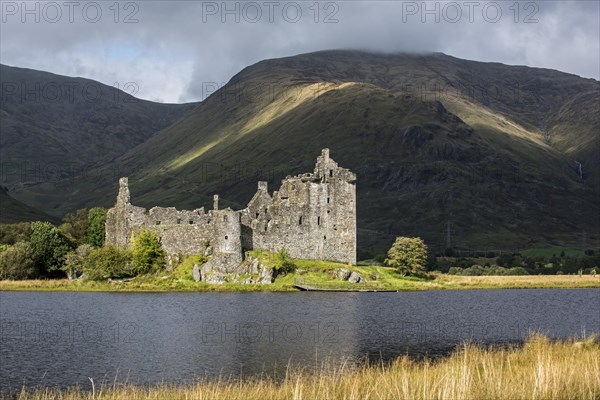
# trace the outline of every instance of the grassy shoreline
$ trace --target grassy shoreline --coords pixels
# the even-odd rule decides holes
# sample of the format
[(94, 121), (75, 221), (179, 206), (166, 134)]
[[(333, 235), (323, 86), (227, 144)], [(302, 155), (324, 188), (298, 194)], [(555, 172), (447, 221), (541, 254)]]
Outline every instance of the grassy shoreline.
[(164, 384), (152, 387), (131, 385), (96, 385), (94, 393), (87, 388), (73, 387), (68, 389), (44, 388), (21, 391), (17, 398), (24, 400), (54, 399), (59, 400), (90, 399), (238, 399), (252, 400), (279, 399), (489, 399), (600, 399), (600, 341), (595, 337), (579, 340), (566, 340), (552, 341), (545, 337), (536, 335), (531, 337), (523, 346), (513, 346), (506, 348), (484, 348), (466, 343), (449, 356), (441, 359), (416, 361), (405, 356), (397, 359), (388, 364), (332, 367), (323, 366), (316, 374), (300, 370), (289, 371), (282, 383), (263, 378), (200, 380), (193, 384), (181, 385)]
[[(369, 265), (350, 265), (322, 260), (290, 259), (295, 267), (295, 272), (276, 277), (272, 284), (245, 284), (229, 282), (222, 284), (212, 284), (194, 281), (192, 274), (193, 265), (197, 263), (197, 257), (188, 256), (171, 271), (162, 271), (157, 275), (143, 275), (130, 279), (107, 281), (73, 280), (62, 279), (52, 280), (24, 280), (18, 281), (0, 280), (0, 291), (51, 291), (126, 292), (287, 292), (298, 291), (293, 285), (301, 281), (306, 285), (332, 289), (369, 289), (407, 291), (477, 289), (571, 288), (600, 288), (600, 275), (545, 275), (505, 276), (464, 276), (435, 273), (426, 278), (408, 277), (401, 276), (395, 269), (383, 266)], [(278, 262), (278, 255), (265, 251), (254, 251), (250, 254), (268, 268), (274, 268)], [(336, 273), (342, 268), (359, 274), (366, 282), (358, 284), (336, 279)]]
[[(69, 281), (65, 279), (57, 280), (34, 280), (12, 281), (8, 280), (0, 281), (0, 291), (71, 291), (94, 292), (293, 292), (298, 290), (292, 287), (298, 275), (291, 274), (285, 277), (279, 278), (271, 285), (226, 283), (221, 285), (211, 284), (176, 278), (162, 279), (158, 277), (143, 277), (126, 282)], [(332, 284), (337, 288), (359, 288), (364, 287), (403, 291), (442, 290), (522, 289), (551, 289), (600, 288), (600, 276), (578, 275), (498, 276), (458, 276), (439, 274), (435, 274), (433, 280), (397, 277), (393, 279), (380, 278), (377, 284), (372, 283), (367, 286), (336, 281), (318, 280), (329, 288)], [(367, 267), (374, 269), (380, 269), (385, 267)], [(360, 271), (362, 267), (355, 267)]]

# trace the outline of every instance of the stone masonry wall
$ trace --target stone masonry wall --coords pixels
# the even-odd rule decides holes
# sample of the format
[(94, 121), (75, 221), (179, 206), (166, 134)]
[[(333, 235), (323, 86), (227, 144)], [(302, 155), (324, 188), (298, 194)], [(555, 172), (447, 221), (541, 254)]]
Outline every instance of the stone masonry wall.
[(348, 170), (338, 166), (336, 162), (329, 158), (329, 153), (326, 148), (317, 160), (314, 172), (284, 179), (279, 191), (274, 192), (272, 197), (268, 194), (266, 183), (261, 182), (257, 192), (246, 209), (242, 211), (242, 244), (249, 249), (262, 249), (274, 251), (284, 248), (292, 258), (323, 259), (356, 264), (356, 195), (355, 188), (356, 176)]
[(106, 243), (121, 246), (129, 246), (132, 236), (142, 227), (154, 230), (158, 235), (165, 252), (173, 254), (198, 254), (204, 252), (209, 243), (213, 251), (215, 260), (222, 259), (227, 261), (226, 269), (242, 262), (244, 250), (262, 249), (276, 252), (283, 247), (292, 258), (322, 259), (356, 264), (356, 175), (341, 167), (329, 157), (329, 149), (324, 149), (318, 158), (313, 172), (284, 179), (279, 190), (270, 195), (266, 182), (259, 182), (257, 191), (244, 210), (218, 209), (218, 196), (215, 195), (214, 209), (207, 212), (202, 208), (191, 211), (179, 211), (174, 208), (153, 207), (149, 210), (131, 205), (127, 177), (119, 180), (119, 192), (115, 206), (108, 211), (106, 223)]

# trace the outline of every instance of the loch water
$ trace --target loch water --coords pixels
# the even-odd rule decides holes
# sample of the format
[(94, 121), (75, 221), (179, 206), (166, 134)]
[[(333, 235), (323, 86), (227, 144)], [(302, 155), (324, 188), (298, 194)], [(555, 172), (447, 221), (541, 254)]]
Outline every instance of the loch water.
[(13, 392), (21, 387), (90, 385), (90, 378), (97, 382), (127, 382), (139, 384), (189, 383), (200, 377), (269, 375), (276, 379), (284, 374), (288, 365), (310, 368), (329, 363), (388, 360), (401, 355), (437, 357), (445, 355), (466, 340), (495, 345), (521, 342), (533, 331), (556, 337), (570, 337), (600, 333), (600, 289), (536, 289), (532, 290), (486, 290), (383, 293), (120, 293), (46, 292), (0, 292), (0, 391)]

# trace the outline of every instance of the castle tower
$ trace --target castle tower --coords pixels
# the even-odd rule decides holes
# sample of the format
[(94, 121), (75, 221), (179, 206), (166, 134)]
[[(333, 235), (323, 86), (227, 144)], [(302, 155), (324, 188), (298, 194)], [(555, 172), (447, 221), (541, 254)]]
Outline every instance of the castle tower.
[(107, 211), (105, 226), (105, 240), (106, 244), (125, 247), (129, 245), (131, 230), (131, 222), (129, 218), (129, 213), (132, 207), (130, 203), (130, 192), (128, 186), (128, 177), (123, 177), (119, 179), (119, 190), (116, 201), (115, 206)]
[(126, 204), (130, 204), (130, 192), (128, 186), (128, 179), (127, 177), (123, 177), (119, 179), (119, 192), (117, 198), (117, 205), (122, 204), (122, 205)]
[(224, 268), (233, 271), (243, 260), (241, 237), (241, 226), (238, 213), (228, 208), (223, 210), (213, 211), (215, 221), (211, 244), (214, 250), (213, 258)]
[(340, 167), (330, 156), (329, 149), (325, 148), (318, 157), (312, 174), (305, 174), (284, 179), (279, 190), (274, 192), (272, 197), (268, 195), (266, 182), (259, 182), (258, 190), (242, 214), (242, 228), (244, 248), (277, 251), (282, 248), (286, 250), (290, 256), (296, 258), (321, 259), (356, 264), (356, 175), (347, 169)]
[(356, 175), (349, 170), (341, 167), (330, 156), (329, 148), (322, 151), (315, 165), (314, 174), (320, 183), (316, 185), (311, 185), (311, 196), (313, 200), (310, 208), (311, 218), (317, 222), (313, 227), (311, 236), (316, 243), (314, 247), (316, 251), (315, 258), (344, 262), (356, 264)]

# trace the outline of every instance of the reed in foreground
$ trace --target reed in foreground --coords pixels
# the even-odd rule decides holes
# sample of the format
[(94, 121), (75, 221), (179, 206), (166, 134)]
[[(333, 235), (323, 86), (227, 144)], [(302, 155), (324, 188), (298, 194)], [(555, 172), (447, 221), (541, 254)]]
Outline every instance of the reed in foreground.
[(278, 383), (268, 380), (229, 380), (211, 381), (203, 380), (189, 386), (171, 386), (143, 387), (131, 385), (94, 388), (95, 392), (74, 388), (62, 391), (57, 389), (22, 390), (18, 399), (55, 399), (59, 400), (84, 399), (221, 399), (225, 400), (242, 399), (246, 400), (287, 399), (497, 399), (600, 399), (600, 341), (595, 337), (580, 340), (552, 341), (542, 336), (534, 335), (522, 347), (496, 348), (480, 348), (472, 344), (465, 344), (448, 357), (437, 360), (414, 361), (407, 357), (400, 358), (387, 365), (354, 367), (348, 366), (322, 371), (319, 375), (300, 371), (289, 373), (283, 382)]

